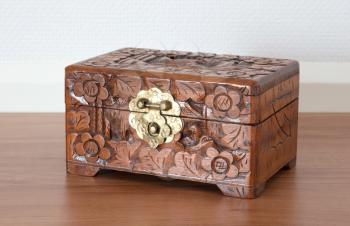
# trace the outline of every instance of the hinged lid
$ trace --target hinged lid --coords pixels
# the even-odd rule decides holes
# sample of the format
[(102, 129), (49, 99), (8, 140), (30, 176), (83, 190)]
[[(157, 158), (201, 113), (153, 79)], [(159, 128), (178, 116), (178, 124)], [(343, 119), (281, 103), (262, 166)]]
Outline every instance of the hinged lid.
[(175, 102), (179, 104), (181, 109), (180, 117), (196, 118), (246, 124), (255, 124), (264, 120), (294, 100), (298, 97), (299, 68), (298, 62), (291, 60), (241, 56), (222, 54), (196, 53), (177, 51), (164, 51), (148, 49), (130, 48), (125, 48), (74, 64), (66, 68), (66, 104), (78, 104), (99, 107), (115, 108), (121, 110), (129, 110), (129, 102), (136, 97), (141, 90), (148, 90), (155, 87), (161, 91), (172, 95)]

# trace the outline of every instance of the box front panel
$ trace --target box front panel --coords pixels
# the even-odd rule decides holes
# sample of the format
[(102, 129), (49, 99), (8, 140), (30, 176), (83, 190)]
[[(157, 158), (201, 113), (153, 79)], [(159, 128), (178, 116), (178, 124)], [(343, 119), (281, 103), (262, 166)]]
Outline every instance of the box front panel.
[(224, 184), (233, 184), (249, 186), (251, 174), (251, 133), (251, 126), (187, 118), (182, 118), (183, 124), (183, 130), (176, 134), (172, 142), (159, 145), (156, 149), (149, 147), (148, 143), (139, 138), (135, 131), (129, 124), (129, 111), (87, 106), (67, 105), (66, 113), (67, 163), (72, 164), (79, 164), (139, 173), (156, 175), (162, 177), (178, 178), (209, 183)]

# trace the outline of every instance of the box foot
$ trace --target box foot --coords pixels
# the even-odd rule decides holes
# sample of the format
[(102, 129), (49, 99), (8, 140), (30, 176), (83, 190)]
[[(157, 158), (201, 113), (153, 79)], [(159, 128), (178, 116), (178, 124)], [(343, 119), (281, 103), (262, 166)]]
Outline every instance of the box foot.
[(296, 157), (294, 158), (287, 163), (283, 168), (284, 169), (289, 170), (295, 168), (296, 164)]
[(263, 191), (265, 187), (266, 183), (264, 183), (260, 185), (255, 187), (242, 186), (238, 185), (222, 184), (217, 184), (218, 187), (224, 195), (239, 198), (257, 198)]
[(70, 174), (74, 175), (89, 176), (91, 177), (96, 175), (99, 172), (100, 168), (95, 166), (83, 165), (79, 164), (67, 163), (67, 172)]

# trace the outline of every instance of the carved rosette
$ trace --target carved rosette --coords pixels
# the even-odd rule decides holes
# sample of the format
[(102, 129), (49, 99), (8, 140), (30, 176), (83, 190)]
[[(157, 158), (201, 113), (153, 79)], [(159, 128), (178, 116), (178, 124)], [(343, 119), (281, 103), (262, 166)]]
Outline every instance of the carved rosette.
[(80, 156), (84, 156), (87, 161), (90, 162), (95, 163), (98, 159), (107, 160), (111, 157), (111, 151), (107, 148), (105, 146), (105, 140), (102, 135), (98, 134), (93, 137), (88, 133), (85, 133), (81, 134), (81, 139), (82, 140), (75, 145), (75, 150), (76, 154)]
[(214, 116), (221, 118), (227, 117), (235, 119), (235, 118), (239, 117), (240, 113), (239, 103), (241, 102), (241, 98), (240, 93), (234, 90), (228, 90), (224, 86), (220, 86), (220, 85), (215, 88), (214, 93), (206, 96), (205, 103), (208, 108), (210, 108)]
[(92, 74), (82, 74), (76, 82), (74, 83), (72, 95), (76, 96), (77, 97), (83, 97), (84, 101), (85, 101), (90, 104), (99, 103), (101, 103), (101, 101), (106, 100), (108, 96), (108, 90), (104, 87), (105, 83), (105, 81), (104, 77), (100, 74), (94, 74), (96, 73)]

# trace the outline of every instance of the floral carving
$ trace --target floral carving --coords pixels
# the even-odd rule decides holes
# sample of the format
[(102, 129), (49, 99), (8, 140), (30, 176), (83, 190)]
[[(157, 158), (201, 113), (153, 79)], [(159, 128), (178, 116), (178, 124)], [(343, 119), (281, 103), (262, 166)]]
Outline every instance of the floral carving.
[(165, 172), (169, 167), (172, 162), (173, 152), (174, 151), (170, 148), (164, 148), (159, 150), (150, 148), (149, 147), (145, 147), (139, 151), (139, 161), (141, 162), (136, 163), (134, 167), (134, 170), (141, 171), (150, 171), (154, 173), (158, 173), (161, 174)]
[(208, 107), (212, 109), (214, 116), (221, 118), (228, 116), (228, 117), (233, 118), (237, 118), (240, 114), (240, 110), (238, 106), (237, 106), (240, 102), (241, 98), (239, 93), (237, 91), (233, 90), (228, 90), (223, 86), (217, 86), (214, 91), (214, 94), (207, 95), (205, 99), (205, 103)]
[(93, 137), (88, 133), (83, 133), (81, 136), (81, 142), (77, 143), (75, 147), (75, 152), (80, 156), (84, 156), (87, 161), (95, 163), (99, 158), (103, 160), (107, 160), (111, 157), (111, 153), (109, 149), (105, 147), (105, 140), (102, 135), (98, 134)]
[(201, 159), (199, 155), (195, 153), (192, 154), (187, 152), (181, 151), (175, 154), (174, 160), (175, 166), (171, 167), (168, 172), (169, 175), (174, 175), (191, 177), (206, 178), (208, 174), (207, 172), (202, 169), (201, 164)]
[(219, 140), (220, 144), (228, 148), (233, 149), (237, 149), (237, 148), (241, 149), (248, 150), (250, 144), (246, 137), (249, 137), (249, 130), (246, 129), (248, 128), (243, 126), (239, 124), (237, 124), (223, 123), (221, 126), (223, 134), (225, 135)]
[[(269, 170), (282, 155), (276, 152), (264, 153), (255, 150), (258, 144), (266, 140), (263, 146), (274, 150), (285, 145), (283, 141), (289, 141), (294, 132), (293, 121), (294, 117), (275, 113), (294, 98), (290, 92), (298, 85), (286, 83), (290, 87), (274, 86), (273, 91), (265, 92), (270, 83), (256, 89), (255, 83), (260, 84), (261, 79), (274, 73), (282, 68), (295, 62), (283, 60), (199, 53), (137, 49), (124, 49), (70, 66), (66, 70), (66, 131), (67, 165), (75, 165), (67, 171), (91, 176), (101, 169), (111, 169), (155, 175), (166, 178), (179, 178), (216, 184), (225, 192), (241, 197), (246, 197), (250, 190), (255, 192), (254, 181), (255, 174), (251, 172), (251, 168)], [(128, 119), (130, 112), (144, 114), (137, 111), (129, 111), (129, 102), (142, 90), (147, 90), (155, 87), (174, 96), (181, 109), (179, 117), (183, 122), (183, 126), (170, 143), (163, 143), (153, 148), (138, 136)], [(272, 103), (274, 116), (266, 119), (264, 131), (270, 129), (269, 133), (260, 133), (256, 136), (256, 130), (261, 128), (252, 123), (260, 123), (260, 110), (256, 104), (255, 98), (263, 98), (267, 107)], [(155, 125), (148, 130), (155, 135), (158, 131)], [(261, 166), (251, 159), (263, 158), (268, 159), (259, 162)], [(100, 66), (96, 70), (92, 67), (81, 67), (81, 65)], [(231, 78), (238, 78), (241, 82), (237, 85)], [(146, 125), (151, 125), (155, 118), (151, 118)], [(274, 103), (281, 96), (283, 102)], [(148, 105), (156, 110), (158, 105)], [(168, 131), (162, 139), (169, 138)], [(163, 112), (161, 113), (166, 116), (171, 120), (170, 116)], [(101, 70), (105, 66), (109, 70)], [(251, 156), (252, 152), (258, 156)], [(285, 100), (283, 96), (289, 96)]]
[(75, 82), (73, 88), (74, 95), (78, 97), (84, 97), (85, 100), (89, 103), (95, 103), (97, 99), (98, 100), (103, 101), (101, 100), (106, 100), (108, 97), (108, 92), (106, 88), (104, 87), (105, 83), (105, 81), (104, 77), (100, 74), (84, 74), (82, 75), (81, 75), (80, 79)]
[(112, 160), (111, 160), (110, 164), (118, 167), (127, 169), (131, 170), (133, 166), (133, 162), (132, 160), (136, 151), (140, 147), (141, 143), (138, 139), (132, 142), (124, 141), (114, 141), (112, 140), (108, 142), (109, 146), (111, 146), (114, 151), (115, 155), (114, 155)]
[(203, 108), (203, 104), (198, 104), (200, 103), (195, 102), (191, 99), (188, 100), (188, 101), (180, 103), (181, 107), (181, 115), (194, 118), (202, 118)]
[(179, 80), (175, 81), (176, 88), (175, 95), (177, 100), (181, 101), (185, 101), (191, 99), (194, 101), (199, 102), (204, 98), (205, 94), (205, 90), (202, 83), (198, 82), (182, 81)]
[(208, 179), (221, 180), (225, 179), (226, 177), (231, 178), (236, 178), (239, 172), (238, 168), (234, 165), (234, 158), (232, 154), (230, 152), (226, 151), (219, 152), (218, 150), (212, 147), (209, 147), (206, 152), (206, 157), (201, 161), (201, 165), (206, 171), (211, 172), (210, 177), (209, 175)]
[(148, 89), (153, 88), (158, 88), (162, 91), (168, 91), (170, 88), (170, 80), (168, 79), (152, 78), (145, 78), (145, 84), (147, 85)]
[(111, 83), (113, 88), (112, 89), (113, 96), (122, 98), (122, 99), (126, 100), (130, 97), (135, 97), (140, 90), (141, 88), (141, 81), (140, 77), (130, 76), (116, 76)]

